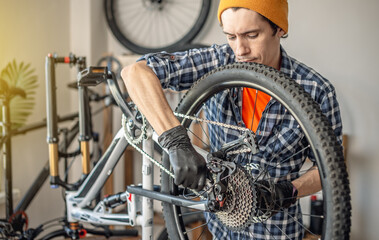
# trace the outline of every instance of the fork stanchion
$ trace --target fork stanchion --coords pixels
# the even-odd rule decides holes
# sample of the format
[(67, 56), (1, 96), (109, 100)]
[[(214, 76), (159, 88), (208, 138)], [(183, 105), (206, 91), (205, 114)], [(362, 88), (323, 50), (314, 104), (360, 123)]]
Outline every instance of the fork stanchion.
[(90, 106), (89, 99), (88, 94), (89, 96), (89, 91), (88, 86), (84, 85), (81, 77), (79, 73), (77, 81), (78, 85), (79, 107), (79, 138), (82, 156), (82, 172), (84, 176), (88, 175), (90, 171), (90, 159), (89, 146), (89, 142), (92, 138), (91, 125), (90, 127), (92, 121), (91, 118)]
[[(143, 197), (142, 202), (142, 220), (143, 218), (142, 227), (142, 240), (148, 240), (153, 239), (153, 219), (154, 215), (153, 204), (153, 200), (147, 197)], [(149, 158), (148, 159), (144, 154), (143, 158), (142, 169), (142, 186), (144, 189), (153, 190), (153, 165)], [(150, 137), (143, 141), (143, 150), (149, 155), (153, 157), (154, 151), (154, 143)]]
[(58, 144), (56, 143), (50, 143), (49, 146), (49, 157), (50, 171), (50, 175), (53, 177), (58, 177)]
[(46, 102), (47, 122), (47, 142), (49, 146), (49, 153), (50, 175), (50, 183), (52, 188), (58, 187), (59, 178), (58, 159), (58, 146), (57, 148), (58, 140), (57, 112), (56, 101), (56, 91), (55, 68), (55, 58), (52, 54), (48, 54), (46, 58), (45, 65)]
[(80, 144), (81, 148), (82, 160), (82, 173), (86, 175), (88, 175), (90, 172), (90, 156), (89, 145), (89, 141), (81, 141)]

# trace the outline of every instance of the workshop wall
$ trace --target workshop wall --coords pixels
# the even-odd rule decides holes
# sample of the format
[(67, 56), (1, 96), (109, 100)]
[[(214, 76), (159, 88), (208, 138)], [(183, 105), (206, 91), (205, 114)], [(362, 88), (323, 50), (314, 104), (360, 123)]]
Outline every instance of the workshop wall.
[[(39, 86), (35, 96), (36, 102), (33, 114), (28, 118), (28, 123), (40, 122), (46, 117), (45, 108), (45, 58), (50, 51), (65, 54), (70, 53), (70, 1), (53, 1), (45, 0), (33, 1), (21, 0), (19, 1), (0, 1), (0, 69), (4, 68), (6, 64), (14, 59), (18, 62), (30, 63), (32, 68), (35, 68)], [(20, 190), (21, 196), (25, 192), (47, 161), (48, 154), (46, 140), (46, 129), (40, 129), (24, 135), (13, 137), (12, 142), (13, 187)], [(61, 196), (61, 190), (51, 190), (46, 182), (30, 206), (28, 213), (30, 227), (59, 216), (63, 213), (63, 202)], [(57, 67), (57, 77), (58, 99), (65, 99), (65, 101), (58, 101), (58, 107), (60, 114), (69, 113), (72, 103), (69, 97), (66, 97), (65, 86), (69, 81), (70, 73), (67, 67)], [(3, 203), (0, 207), (2, 219), (4, 215)]]

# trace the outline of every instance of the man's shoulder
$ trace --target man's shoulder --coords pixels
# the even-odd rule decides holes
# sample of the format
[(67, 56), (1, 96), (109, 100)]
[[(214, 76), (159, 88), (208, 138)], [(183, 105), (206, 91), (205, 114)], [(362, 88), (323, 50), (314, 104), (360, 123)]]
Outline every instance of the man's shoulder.
[(330, 81), (314, 69), (310, 67), (304, 63), (292, 57), (288, 56), (288, 59), (290, 63), (291, 69), (291, 78), (292, 78), (300, 84), (304, 86), (305, 85), (312, 85), (310, 86), (316, 87), (325, 91), (334, 91), (334, 87)]
[(221, 60), (225, 59), (228, 63), (229, 62), (234, 60), (234, 53), (232, 49), (229, 45), (230, 44), (212, 44), (210, 47), (202, 49), (200, 49), (200, 51), (205, 50), (203, 51), (209, 52), (214, 55)]

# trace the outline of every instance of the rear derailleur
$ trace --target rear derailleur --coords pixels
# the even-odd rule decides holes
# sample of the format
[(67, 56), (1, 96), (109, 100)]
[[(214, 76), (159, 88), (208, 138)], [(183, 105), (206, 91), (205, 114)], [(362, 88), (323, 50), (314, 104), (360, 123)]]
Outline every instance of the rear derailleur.
[(227, 159), (224, 153), (220, 152), (214, 152), (216, 153), (209, 154), (207, 158), (207, 167), (209, 171), (208, 179), (210, 180), (209, 184), (208, 201), (208, 207), (209, 211), (214, 212), (218, 211), (222, 209), (227, 198), (227, 194), (228, 178), (235, 173), (237, 167), (235, 163)]

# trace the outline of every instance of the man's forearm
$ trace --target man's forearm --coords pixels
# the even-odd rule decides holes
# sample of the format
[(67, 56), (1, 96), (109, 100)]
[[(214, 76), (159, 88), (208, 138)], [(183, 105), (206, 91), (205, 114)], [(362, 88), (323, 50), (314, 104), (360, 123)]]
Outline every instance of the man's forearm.
[(161, 86), (159, 80), (153, 71), (147, 66), (145, 60), (128, 66), (123, 69), (121, 74), (129, 94), (131, 98), (141, 112), (142, 112), (158, 135), (160, 135), (165, 131), (179, 125), (180, 124), (176, 117), (174, 116), (170, 107), (166, 99)]
[(297, 179), (295, 179), (292, 183), (296, 188), (298, 191), (298, 198), (302, 198), (301, 197), (310, 195), (319, 191), (322, 189), (319, 174), (318, 168), (317, 167), (313, 167), (309, 170), (303, 175)]

